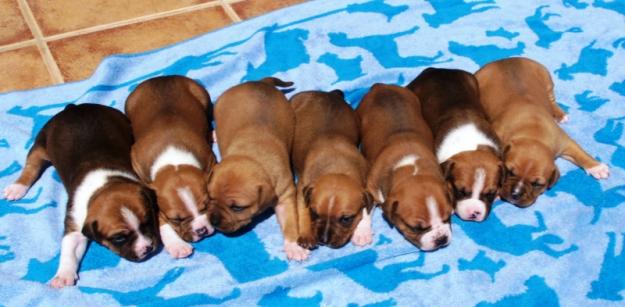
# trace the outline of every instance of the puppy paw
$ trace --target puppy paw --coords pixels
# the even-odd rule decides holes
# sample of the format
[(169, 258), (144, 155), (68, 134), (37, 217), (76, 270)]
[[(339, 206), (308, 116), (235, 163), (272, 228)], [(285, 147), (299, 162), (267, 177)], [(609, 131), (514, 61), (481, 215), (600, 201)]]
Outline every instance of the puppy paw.
[(25, 185), (17, 183), (13, 183), (4, 189), (4, 198), (10, 201), (22, 199), (28, 190), (28, 187)]
[(558, 119), (557, 119), (560, 124), (563, 124), (569, 122), (570, 119), (568, 114), (565, 114), (562, 116)]
[(56, 275), (50, 282), (50, 286), (54, 288), (59, 289), (63, 288), (67, 286), (71, 286), (75, 285), (76, 281), (78, 278), (77, 274), (74, 272), (60, 272), (56, 274)]
[(310, 251), (298, 245), (298, 243), (290, 241), (285, 241), (284, 244), (284, 250), (286, 254), (288, 260), (304, 261), (308, 258)]
[(600, 164), (590, 168), (586, 169), (586, 172), (592, 176), (596, 179), (604, 179), (608, 178), (610, 173), (609, 168), (604, 162)]
[(298, 245), (306, 249), (314, 249), (316, 246), (316, 240), (313, 236), (307, 235), (303, 236), (300, 236), (297, 241)]
[(165, 246), (166, 251), (172, 256), (172, 257), (177, 259), (189, 257), (192, 253), (193, 249), (192, 245), (186, 242), (182, 241), (174, 243)]
[(373, 233), (371, 227), (357, 227), (353, 235), (352, 234), (351, 242), (356, 246), (362, 247), (371, 244), (373, 240)]

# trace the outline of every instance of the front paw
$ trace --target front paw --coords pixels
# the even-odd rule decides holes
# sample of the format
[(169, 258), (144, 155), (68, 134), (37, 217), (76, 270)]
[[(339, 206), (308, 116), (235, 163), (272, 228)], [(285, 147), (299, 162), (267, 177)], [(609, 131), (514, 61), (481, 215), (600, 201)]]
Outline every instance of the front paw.
[(563, 114), (558, 120), (559, 124), (563, 124), (569, 122), (570, 120), (570, 118), (568, 114)]
[(177, 242), (169, 244), (165, 246), (166, 251), (174, 258), (177, 259), (189, 257), (193, 252), (193, 248), (192, 245), (186, 242), (182, 241), (178, 242)]
[(3, 192), (4, 196), (4, 198), (10, 201), (22, 199), (28, 190), (28, 187), (25, 185), (17, 183), (13, 183), (5, 188)]
[(288, 241), (285, 240), (284, 245), (284, 250), (286, 254), (288, 260), (292, 260), (301, 261), (306, 260), (308, 257), (310, 252), (309, 250), (302, 247), (296, 242)]
[(63, 288), (67, 286), (74, 286), (78, 277), (76, 273), (74, 272), (60, 272), (56, 274), (56, 275), (50, 282), (50, 286), (54, 288), (59, 289)]
[(371, 227), (357, 227), (353, 235), (352, 234), (351, 242), (356, 246), (362, 247), (371, 244), (373, 240), (373, 233)]
[(310, 250), (315, 248), (317, 244), (316, 239), (311, 235), (300, 235), (297, 242), (299, 246), (300, 246), (306, 249)]
[(596, 179), (604, 179), (608, 178), (610, 173), (609, 168), (606, 164), (602, 163), (600, 164), (590, 168), (586, 169), (586, 172), (592, 176)]

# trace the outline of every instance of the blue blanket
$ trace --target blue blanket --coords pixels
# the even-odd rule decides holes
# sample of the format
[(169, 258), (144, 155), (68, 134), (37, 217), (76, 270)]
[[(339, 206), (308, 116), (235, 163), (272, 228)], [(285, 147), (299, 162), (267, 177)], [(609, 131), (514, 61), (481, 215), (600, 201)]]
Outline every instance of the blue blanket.
[(374, 81), (405, 85), (428, 66), (461, 68), (473, 72), (489, 61), (512, 56), (527, 56), (545, 64), (554, 76), (556, 98), (572, 119), (562, 127), (590, 153), (611, 166), (612, 174), (608, 180), (598, 182), (573, 165), (558, 158), (562, 176), (557, 185), (526, 210), (499, 201), (487, 221), (479, 224), (453, 219), (453, 242), (448, 248), (432, 253), (421, 253), (386, 223), (377, 209), (374, 216), (374, 244), (366, 249), (348, 245), (341, 249), (318, 248), (304, 264), (285, 261), (279, 228), (273, 215), (239, 238), (217, 234), (195, 244), (195, 253), (188, 259), (174, 260), (164, 251), (142, 264), (123, 260), (98, 244), (91, 244), (81, 265), (77, 286), (55, 291), (46, 285), (57, 269), (67, 196), (53, 167), (47, 170), (22, 201), (10, 202), (0, 200), (0, 305), (142, 305), (175, 306), (195, 304), (314, 306), (395, 306), (539, 305), (545, 306), (623, 305), (625, 292), (625, 205), (625, 138), (623, 134), (625, 118), (625, 0), (509, 1), (477, 0), (387, 1), (371, 0), (323, 0), (309, 2), (254, 19), (165, 48), (140, 54), (112, 56), (104, 60), (92, 77), (84, 81), (35, 90), (0, 94), (0, 186), (6, 186), (17, 178), (34, 137), (48, 119), (69, 103), (96, 102), (121, 109), (128, 94), (144, 79), (161, 75), (182, 74), (200, 81), (215, 99), (226, 89), (238, 83), (271, 75), (295, 82), (295, 91), (343, 89), (354, 107)]

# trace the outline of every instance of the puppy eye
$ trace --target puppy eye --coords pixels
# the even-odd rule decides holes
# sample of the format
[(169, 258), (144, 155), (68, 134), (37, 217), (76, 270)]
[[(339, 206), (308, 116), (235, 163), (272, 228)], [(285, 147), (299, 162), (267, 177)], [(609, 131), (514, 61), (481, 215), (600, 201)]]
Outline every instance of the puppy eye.
[(456, 189), (455, 192), (455, 198), (457, 199), (461, 199), (466, 198), (470, 196), (470, 192), (466, 191), (463, 187), (462, 189)]
[(174, 218), (170, 218), (169, 221), (174, 224), (178, 225), (182, 224), (185, 220), (184, 218), (180, 217), (176, 217)]
[(315, 220), (319, 218), (319, 216), (317, 212), (311, 209), (310, 212), (311, 219)]
[(114, 236), (109, 239), (114, 245), (118, 246), (122, 245), (128, 240), (128, 236), (124, 234), (119, 234)]
[(425, 232), (431, 228), (432, 227), (423, 227), (419, 224), (418, 224), (414, 226), (409, 226), (410, 230), (415, 233), (417, 234)]
[(506, 171), (507, 176), (515, 177), (516, 176), (513, 170), (507, 168)]
[(542, 184), (536, 181), (531, 183), (532, 187), (537, 188), (541, 188), (545, 186), (545, 184)]
[(233, 205), (230, 205), (230, 209), (235, 212), (240, 212), (246, 209), (246, 207), (239, 206), (235, 204), (231, 204)]
[(496, 191), (492, 191), (492, 192), (487, 193), (484, 195), (484, 199), (485, 198), (490, 202), (492, 202), (496, 196)]
[(339, 218), (339, 223), (344, 226), (348, 226), (352, 224), (353, 221), (355, 216), (354, 215), (350, 216), (349, 216), (344, 215)]

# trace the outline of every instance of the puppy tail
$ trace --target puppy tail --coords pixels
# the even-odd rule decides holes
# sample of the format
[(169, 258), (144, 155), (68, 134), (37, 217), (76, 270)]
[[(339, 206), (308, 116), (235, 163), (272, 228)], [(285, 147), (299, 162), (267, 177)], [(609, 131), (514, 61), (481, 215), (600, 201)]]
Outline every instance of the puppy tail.
[(330, 95), (331, 94), (337, 95), (342, 99), (346, 98), (344, 97), (344, 93), (343, 91), (339, 89), (335, 89), (335, 90), (330, 91)]
[(262, 79), (258, 82), (261, 82), (272, 86), (279, 87), (289, 87), (293, 85), (295, 83), (288, 81), (283, 81), (280, 79), (273, 77), (267, 77)]

